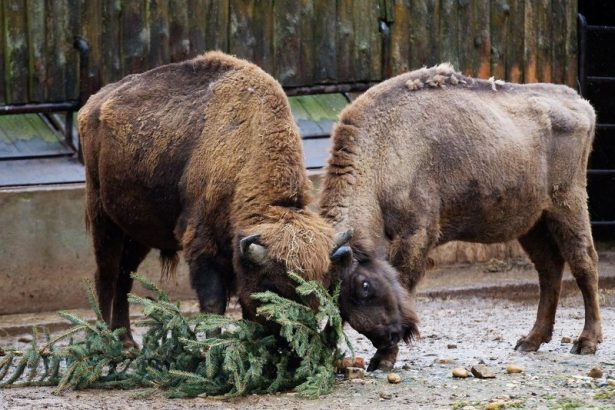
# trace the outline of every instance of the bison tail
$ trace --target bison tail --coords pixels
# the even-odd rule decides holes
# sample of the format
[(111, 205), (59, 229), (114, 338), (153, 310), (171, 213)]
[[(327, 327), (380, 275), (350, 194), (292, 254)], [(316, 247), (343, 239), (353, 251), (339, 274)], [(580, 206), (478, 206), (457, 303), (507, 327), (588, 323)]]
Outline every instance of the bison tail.
[(90, 233), (91, 231), (91, 220), (88, 211), (86, 210), (84, 214), (84, 220), (86, 233)]
[(161, 250), (159, 255), (162, 270), (161, 274), (163, 279), (168, 279), (170, 278), (174, 280), (176, 279), (176, 274), (177, 266), (179, 262), (179, 257), (176, 251)]

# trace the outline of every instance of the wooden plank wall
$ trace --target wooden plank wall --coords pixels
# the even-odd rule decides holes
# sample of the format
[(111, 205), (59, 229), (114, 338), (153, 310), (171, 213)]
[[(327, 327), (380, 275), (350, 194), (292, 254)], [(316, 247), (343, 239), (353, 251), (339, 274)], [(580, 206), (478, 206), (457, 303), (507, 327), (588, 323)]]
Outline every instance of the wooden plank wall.
[[(574, 84), (576, 75), (576, 1), (570, 0), (195, 0), (0, 0), (0, 104), (59, 101), (76, 98), (78, 94), (78, 56), (72, 45), (75, 36), (83, 36), (91, 45), (89, 75), (94, 89), (134, 72), (140, 72), (165, 63), (179, 61), (212, 49), (219, 49), (255, 62), (287, 86), (363, 81), (380, 81), (389, 75), (448, 60), (465, 73), (482, 77), (494, 77), (521, 82), (548, 81)], [(381, 21), (388, 22), (391, 34), (387, 44), (379, 28)]]
[(487, 78), (492, 76), (514, 82), (546, 82), (565, 83), (576, 86), (577, 59), (576, 26), (577, 2), (572, 0), (392, 0), (392, 59), (394, 71), (399, 72), (425, 65), (429, 66), (442, 61), (449, 61), (466, 74)]

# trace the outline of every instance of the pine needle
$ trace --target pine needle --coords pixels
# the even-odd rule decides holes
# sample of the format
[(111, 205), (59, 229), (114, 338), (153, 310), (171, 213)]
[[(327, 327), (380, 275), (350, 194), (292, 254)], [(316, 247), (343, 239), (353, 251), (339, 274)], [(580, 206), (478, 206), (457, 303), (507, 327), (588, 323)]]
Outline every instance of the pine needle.
[[(210, 314), (201, 314), (191, 317), (182, 314), (178, 304), (170, 302), (168, 296), (152, 282), (135, 274), (133, 278), (156, 296), (155, 300), (129, 294), (129, 303), (142, 306), (145, 319), (137, 324), (146, 328), (141, 349), (123, 350), (121, 339), (124, 329), (110, 330), (104, 322), (90, 281), (85, 281), (88, 300), (97, 318), (94, 324), (65, 311), (58, 314), (74, 326), (52, 340), (46, 332), (44, 347), (39, 347), (39, 333), (34, 329), (31, 347), (24, 352), (4, 348), (0, 363), (0, 381), (10, 376), (0, 387), (55, 385), (57, 395), (68, 389), (98, 388), (117, 389), (148, 388), (144, 392), (150, 395), (156, 388), (169, 397), (191, 397), (202, 396), (228, 398), (255, 393), (270, 393), (294, 388), (302, 396), (314, 398), (331, 391), (335, 380), (335, 361), (342, 357), (339, 345), (344, 342), (352, 349), (342, 329), (342, 320), (337, 305), (339, 286), (332, 295), (317, 282), (308, 282), (293, 273), (291, 277), (297, 284), (297, 293), (303, 300), (299, 302), (288, 300), (272, 292), (255, 293), (252, 297), (261, 304), (256, 313), (279, 325), (280, 334), (274, 334), (258, 323)], [(307, 297), (317, 297), (319, 309), (314, 312), (307, 304)]]

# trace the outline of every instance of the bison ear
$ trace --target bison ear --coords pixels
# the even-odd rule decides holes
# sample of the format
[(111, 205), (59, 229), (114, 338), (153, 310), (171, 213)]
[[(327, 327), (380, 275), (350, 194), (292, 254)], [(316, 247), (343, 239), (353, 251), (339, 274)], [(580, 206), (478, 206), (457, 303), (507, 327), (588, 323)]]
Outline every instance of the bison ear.
[(239, 245), (240, 249), (240, 253), (242, 257), (257, 265), (261, 265), (265, 264), (268, 258), (266, 248), (262, 245), (258, 243), (259, 238), (260, 240), (260, 235), (251, 235), (241, 239)]
[(331, 255), (331, 261), (335, 264), (344, 267), (350, 266), (352, 259), (352, 252), (351, 248), (347, 245), (343, 245), (336, 249)]

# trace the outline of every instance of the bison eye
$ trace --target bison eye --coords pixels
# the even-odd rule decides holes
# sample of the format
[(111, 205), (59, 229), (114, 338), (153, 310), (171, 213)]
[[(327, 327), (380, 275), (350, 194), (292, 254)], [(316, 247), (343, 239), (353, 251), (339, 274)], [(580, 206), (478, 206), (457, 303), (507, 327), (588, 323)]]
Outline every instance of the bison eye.
[(360, 291), (359, 291), (361, 299), (362, 298), (368, 298), (371, 294), (371, 286), (369, 282), (368, 281), (363, 281), (361, 284)]

